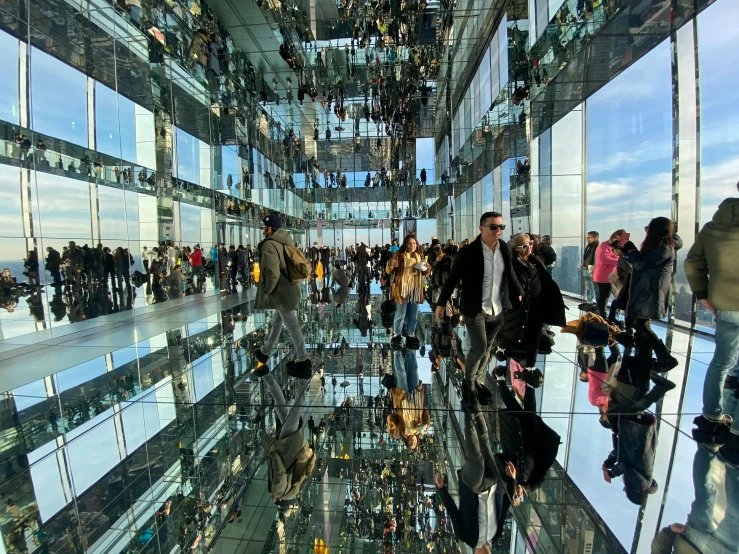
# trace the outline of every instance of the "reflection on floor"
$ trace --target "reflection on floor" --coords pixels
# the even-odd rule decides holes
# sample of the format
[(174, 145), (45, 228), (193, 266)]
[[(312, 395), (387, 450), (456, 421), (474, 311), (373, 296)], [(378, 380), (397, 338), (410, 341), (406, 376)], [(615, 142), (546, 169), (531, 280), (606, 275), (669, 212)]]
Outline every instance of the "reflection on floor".
[[(255, 353), (269, 324), (268, 314), (253, 313), (253, 290), (195, 301), (181, 299), (152, 309), (147, 317), (86, 330), (30, 344), (18, 337), (4, 364), (14, 371), (0, 374), (2, 391), (12, 390), (0, 407), (0, 458), (6, 468), (1, 490), (7, 508), (0, 518), (5, 545), (20, 553), (41, 547), (56, 552), (212, 550), (224, 554), (248, 552), (464, 552), (467, 548), (454, 537), (451, 520), (433, 482), (436, 471), (446, 474), (453, 498), (458, 499), (458, 471), (465, 463), (466, 420), (461, 408), (461, 369), (454, 360), (463, 357), (468, 347), (465, 328), (456, 325), (452, 351), (440, 346), (427, 305), (420, 312), (421, 348), (392, 350), (380, 320), (381, 291), (373, 284), (369, 311), (344, 290), (339, 308), (307, 288), (300, 319), (313, 362), (313, 374), (306, 390), (301, 432), (316, 454), (316, 466), (293, 504), (277, 507), (268, 490), (267, 459), (276, 431), (275, 408), (263, 381), (253, 376)], [(483, 410), (496, 457), (515, 457), (506, 441), (504, 400), (511, 409), (509, 389), (530, 404), (562, 442), (545, 480), (509, 510), (505, 530), (490, 548), (493, 552), (601, 552), (650, 552), (652, 539), (670, 523), (690, 523), (687, 538), (706, 552), (737, 552), (739, 473), (691, 438), (692, 418), (700, 412), (703, 376), (714, 347), (710, 339), (672, 332), (672, 350), (682, 363), (668, 375), (678, 386), (651, 409), (657, 417), (653, 477), (657, 487), (641, 506), (632, 503), (624, 492), (623, 476), (604, 480), (603, 464), (613, 448), (612, 433), (600, 425), (598, 409), (590, 402), (587, 383), (579, 382), (577, 338), (554, 329), (555, 346), (538, 363), (545, 380), (539, 389), (526, 388), (507, 372), (500, 382), (489, 364), (487, 385), (495, 397)], [(288, 401), (300, 396), (300, 381), (288, 376), (286, 362), (294, 356), (285, 332), (267, 364)], [(398, 414), (406, 409), (421, 439), (397, 438)], [(55, 373), (52, 355), (66, 350), (77, 357)], [(7, 386), (34, 357), (45, 362), (29, 370), (26, 379)], [(737, 400), (727, 393), (727, 409)]]

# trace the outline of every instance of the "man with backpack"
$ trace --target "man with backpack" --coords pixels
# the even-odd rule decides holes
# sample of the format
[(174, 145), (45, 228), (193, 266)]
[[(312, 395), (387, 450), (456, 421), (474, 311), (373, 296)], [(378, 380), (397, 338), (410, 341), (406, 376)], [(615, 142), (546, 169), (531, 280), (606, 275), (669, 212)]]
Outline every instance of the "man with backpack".
[[(295, 360), (287, 363), (287, 374), (298, 379), (310, 379), (312, 366), (307, 352), (301, 327), (296, 313), (300, 300), (299, 282), (310, 275), (310, 266), (299, 249), (295, 247), (291, 236), (282, 228), (281, 218), (274, 213), (263, 218), (261, 228), (265, 238), (258, 245), (261, 271), (255, 298), (255, 310), (273, 309), (273, 315), (271, 332), (260, 349), (256, 350), (255, 356), (263, 365), (267, 361), (273, 349), (277, 344), (283, 325), (286, 327), (294, 346), (296, 354)], [(258, 368), (258, 373), (267, 373), (269, 369)]]

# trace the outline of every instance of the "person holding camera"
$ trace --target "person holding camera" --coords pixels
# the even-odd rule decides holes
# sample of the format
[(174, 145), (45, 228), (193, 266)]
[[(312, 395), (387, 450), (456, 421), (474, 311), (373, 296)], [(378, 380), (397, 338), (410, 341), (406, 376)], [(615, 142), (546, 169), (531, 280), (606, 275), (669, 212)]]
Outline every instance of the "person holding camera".
[(417, 323), (418, 306), (424, 301), (424, 283), (423, 278), (431, 273), (431, 266), (424, 261), (418, 250), (418, 244), (415, 235), (410, 234), (405, 237), (402, 245), (385, 266), (386, 273), (394, 275), (391, 286), (391, 298), (395, 304), (395, 315), (393, 325), (393, 335), (390, 342), (391, 346), (395, 348), (401, 347), (402, 341), (401, 333), (406, 320), (407, 340), (406, 347), (413, 349), (420, 348), (420, 342), (415, 335)]

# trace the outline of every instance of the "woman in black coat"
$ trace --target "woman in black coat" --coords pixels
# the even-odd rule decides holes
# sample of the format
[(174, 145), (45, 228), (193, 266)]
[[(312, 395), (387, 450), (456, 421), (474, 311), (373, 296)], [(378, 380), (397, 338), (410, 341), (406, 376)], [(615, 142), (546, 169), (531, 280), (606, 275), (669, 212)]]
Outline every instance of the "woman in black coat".
[(651, 366), (654, 371), (667, 371), (677, 366), (678, 362), (669, 352), (666, 346), (650, 327), (650, 319), (662, 319), (666, 316), (668, 306), (673, 290), (672, 281), (676, 251), (682, 247), (682, 240), (675, 234), (673, 221), (664, 217), (658, 217), (651, 220), (647, 227), (644, 241), (639, 250), (630, 240), (621, 246), (622, 254), (630, 264), (632, 268), (626, 307), (627, 324), (635, 329), (640, 359), (651, 360), (653, 350), (658, 360)]
[[(537, 257), (532, 254), (532, 242), (528, 234), (516, 234), (509, 241), (512, 253), (512, 268), (524, 291), (521, 307), (506, 314), (504, 326), (499, 334), (498, 347), (507, 350), (522, 351), (525, 355), (525, 367), (534, 371), (539, 348), (539, 339), (544, 324), (560, 326), (565, 325), (565, 305), (559, 288), (549, 273)], [(524, 373), (538, 376), (530, 383), (533, 387), (541, 384), (541, 373), (536, 371)], [(523, 374), (524, 379), (528, 376)]]

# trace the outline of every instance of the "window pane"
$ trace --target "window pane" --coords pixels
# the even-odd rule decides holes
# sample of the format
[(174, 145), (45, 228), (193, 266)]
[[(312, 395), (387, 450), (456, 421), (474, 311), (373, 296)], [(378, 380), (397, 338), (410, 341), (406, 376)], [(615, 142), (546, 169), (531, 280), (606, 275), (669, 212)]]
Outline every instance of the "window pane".
[(18, 40), (5, 32), (0, 32), (0, 50), (3, 54), (0, 58), (0, 75), (2, 75), (2, 79), (0, 79), (0, 119), (15, 124), (19, 124), (19, 55)]
[[(53, 57), (33, 47), (31, 53), (31, 90), (32, 124), (35, 131), (68, 141), (83, 146), (88, 146), (87, 125), (87, 78), (81, 73)], [(59, 98), (64, 98), (63, 106), (59, 103)]]

